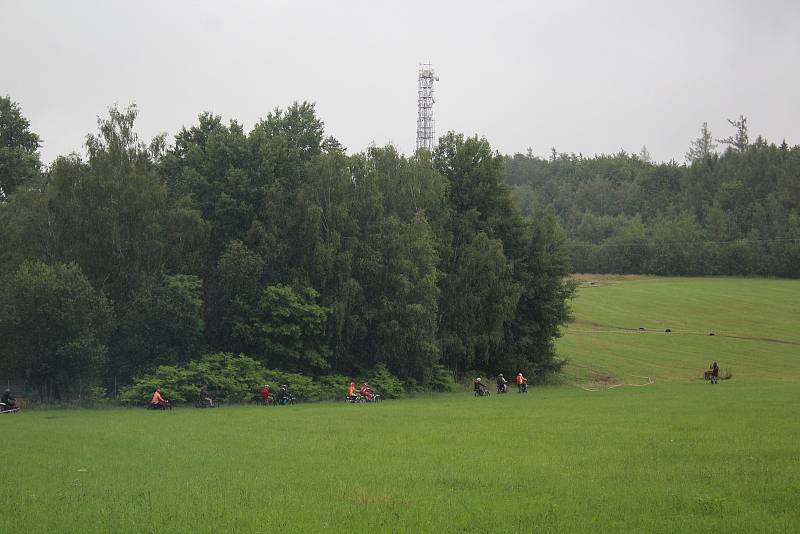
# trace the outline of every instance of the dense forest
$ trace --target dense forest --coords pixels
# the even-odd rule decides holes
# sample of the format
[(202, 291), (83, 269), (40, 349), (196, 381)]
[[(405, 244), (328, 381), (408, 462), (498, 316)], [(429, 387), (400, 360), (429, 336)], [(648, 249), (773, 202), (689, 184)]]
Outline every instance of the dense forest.
[(171, 366), (181, 376), (214, 368), (228, 375), (252, 366), (250, 362), (315, 380), (337, 384), (348, 377), (391, 376), (407, 390), (426, 389), (469, 372), (524, 372), (538, 378), (560, 367), (553, 343), (568, 318), (573, 286), (567, 279), (570, 259), (556, 217), (549, 208), (522, 214), (503, 179), (505, 160), (485, 139), (450, 133), (441, 138), (437, 150), (404, 156), (388, 145), (350, 154), (326, 132), (312, 104), (300, 103), (270, 113), (248, 133), (237, 123), (207, 112), (167, 144), (165, 135), (143, 143), (135, 133), (136, 108), (114, 109), (98, 120), (98, 131), (86, 137), (86, 155), (68, 154), (45, 166), (39, 159), (40, 140), (11, 98), (0, 98), (0, 376), (58, 397), (89, 387), (112, 389)]
[[(749, 139), (745, 116), (731, 122), (733, 136), (715, 141), (706, 125), (689, 145), (685, 164), (652, 162), (649, 153), (584, 156), (553, 151), (548, 160), (529, 153), (503, 157), (485, 139), (447, 133), (434, 151), (405, 156), (390, 145), (350, 154), (325, 129), (312, 104), (300, 103), (271, 112), (248, 133), (237, 123), (206, 112), (168, 144), (164, 135), (144, 144), (135, 134), (136, 107), (110, 109), (86, 140), (86, 155), (69, 154), (45, 166), (39, 159), (40, 140), (13, 100), (0, 97), (0, 378), (25, 383), (57, 397), (91, 385), (101, 392), (137, 381), (142, 394), (166, 377), (182, 377), (189, 390), (212, 374), (222, 381), (233, 373), (256, 377), (255, 366), (292, 374), (295, 383), (341, 385), (352, 377), (380, 376), (386, 389), (434, 389), (475, 372), (524, 371), (538, 379), (561, 368), (553, 343), (569, 318), (570, 272), (649, 273), (667, 275), (760, 275), (800, 277), (800, 147)], [(254, 379), (228, 388), (245, 391)]]
[(745, 116), (730, 122), (734, 135), (715, 141), (706, 124), (702, 126), (699, 137), (690, 143), (685, 164), (652, 162), (645, 147), (640, 154), (621, 153), (591, 157), (553, 151), (549, 160), (522, 153), (506, 159), (504, 181), (513, 187), (513, 196), (527, 215), (546, 209), (557, 215), (560, 226), (566, 233), (573, 268), (579, 272), (616, 273), (644, 273), (664, 275), (761, 275), (800, 278), (800, 146), (789, 147), (785, 141), (778, 146), (760, 137), (750, 142)]

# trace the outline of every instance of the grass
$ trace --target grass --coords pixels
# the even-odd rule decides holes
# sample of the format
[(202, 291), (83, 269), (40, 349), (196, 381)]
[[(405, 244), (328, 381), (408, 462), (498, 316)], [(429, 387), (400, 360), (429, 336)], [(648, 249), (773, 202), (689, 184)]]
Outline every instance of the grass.
[[(371, 405), (318, 404), (276, 408), (228, 407), (217, 410), (70, 410), (30, 411), (0, 418), (5, 447), (0, 479), (13, 496), (0, 514), (0, 531), (111, 532), (349, 532), (675, 531), (784, 532), (800, 531), (800, 439), (797, 346), (742, 337), (795, 341), (800, 283), (757, 280), (675, 280), (643, 278), (583, 287), (574, 306), (579, 319), (561, 341), (560, 350), (571, 360), (564, 385), (534, 388), (527, 394), (475, 398), (467, 393), (424, 397)], [(638, 376), (652, 376), (654, 385), (586, 391), (574, 386), (590, 384), (589, 370), (601, 368), (609, 378), (600, 385), (624, 384)], [(734, 379), (712, 386), (698, 378), (712, 356), (733, 371)], [(676, 335), (584, 332), (644, 326), (651, 329), (669, 324)], [(716, 337), (679, 333), (688, 330), (717, 329)]]
[(642, 383), (642, 375), (659, 381), (682, 382), (697, 379), (714, 359), (723, 370), (730, 369), (737, 381), (788, 381), (797, 385), (800, 371), (800, 281), (759, 279), (716, 278), (584, 277), (574, 307), (576, 319), (560, 342), (559, 350), (573, 362), (566, 375), (577, 381), (592, 381), (592, 376), (611, 377), (610, 383)]

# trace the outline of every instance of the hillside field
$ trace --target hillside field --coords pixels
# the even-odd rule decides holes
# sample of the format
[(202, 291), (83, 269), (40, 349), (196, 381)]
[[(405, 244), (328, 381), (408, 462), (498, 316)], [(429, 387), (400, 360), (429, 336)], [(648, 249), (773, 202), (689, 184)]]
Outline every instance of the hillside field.
[[(272, 408), (250, 406), (149, 412), (142, 409), (32, 410), (0, 417), (4, 449), (0, 473), (7, 496), (0, 517), (0, 532), (570, 532), (706, 532), (798, 532), (800, 523), (800, 281), (713, 278), (583, 277), (574, 306), (576, 319), (559, 342), (560, 354), (570, 360), (560, 384), (531, 388), (530, 393), (476, 398), (469, 393), (426, 396), (371, 405), (324, 403)], [(714, 358), (733, 376), (715, 387), (702, 380), (702, 372)]]
[(800, 377), (800, 281), (790, 280), (726, 278), (668, 278), (632, 276), (582, 275), (577, 297), (573, 303), (575, 319), (559, 343), (560, 354), (571, 360), (566, 375), (579, 382), (638, 383), (646, 383), (648, 377), (660, 383), (693, 382), (716, 359), (723, 371), (730, 370), (736, 383), (785, 382), (797, 384)]

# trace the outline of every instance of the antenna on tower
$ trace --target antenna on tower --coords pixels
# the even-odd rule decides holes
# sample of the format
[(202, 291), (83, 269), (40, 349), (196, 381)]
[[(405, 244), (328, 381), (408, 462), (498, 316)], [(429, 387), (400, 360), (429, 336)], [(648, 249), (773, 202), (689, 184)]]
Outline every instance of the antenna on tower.
[(430, 63), (419, 64), (418, 89), (418, 107), (417, 134), (416, 147), (418, 151), (421, 147), (433, 152), (435, 141), (435, 121), (433, 117), (434, 91), (434, 82), (440, 80), (432, 68)]

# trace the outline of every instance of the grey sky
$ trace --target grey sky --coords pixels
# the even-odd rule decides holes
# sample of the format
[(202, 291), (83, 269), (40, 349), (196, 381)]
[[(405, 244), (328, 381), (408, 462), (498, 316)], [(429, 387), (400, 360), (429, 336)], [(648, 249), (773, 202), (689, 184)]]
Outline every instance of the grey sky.
[(45, 161), (81, 148), (85, 134), (95, 131), (96, 119), (110, 104), (136, 102), (140, 109), (138, 132), (146, 140), (162, 130), (172, 135), (206, 109), (250, 127), (273, 108), (303, 99), (314, 101), (328, 131), (355, 153), (371, 143), (394, 143), (404, 153), (414, 150), (416, 119), (416, 75), (419, 61), (430, 60), (440, 76), (435, 109), (438, 134), (448, 130), (485, 135), (497, 149), (508, 154), (532, 147), (535, 154), (546, 155), (551, 147), (587, 154), (625, 150), (636, 152), (645, 144), (656, 160), (683, 159), (683, 154), (705, 120), (717, 138), (732, 133), (725, 120), (741, 113), (748, 116), (751, 134), (800, 145), (800, 1), (722, 2), (573, 1), (569, 2), (479, 1), (297, 1), (227, 2), (149, 1), (3, 1), (0, 5), (0, 92), (17, 101), (44, 142), (42, 153)]

